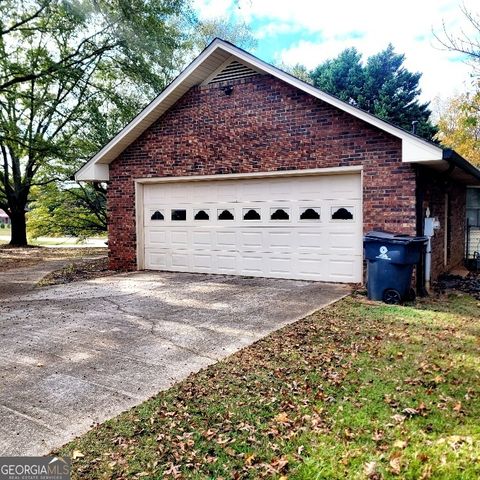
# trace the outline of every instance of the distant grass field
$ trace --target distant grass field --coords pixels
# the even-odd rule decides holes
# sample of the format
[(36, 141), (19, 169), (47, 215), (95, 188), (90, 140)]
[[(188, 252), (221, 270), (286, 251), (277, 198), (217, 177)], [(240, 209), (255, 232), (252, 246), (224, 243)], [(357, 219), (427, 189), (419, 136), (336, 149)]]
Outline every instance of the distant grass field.
[[(86, 243), (88, 246), (97, 247), (107, 246), (105, 244), (107, 237), (95, 237), (84, 240), (73, 237), (40, 237), (36, 239), (29, 239), (29, 244), (33, 246), (81, 246)], [(0, 244), (8, 244), (10, 241), (10, 229), (0, 229)]]

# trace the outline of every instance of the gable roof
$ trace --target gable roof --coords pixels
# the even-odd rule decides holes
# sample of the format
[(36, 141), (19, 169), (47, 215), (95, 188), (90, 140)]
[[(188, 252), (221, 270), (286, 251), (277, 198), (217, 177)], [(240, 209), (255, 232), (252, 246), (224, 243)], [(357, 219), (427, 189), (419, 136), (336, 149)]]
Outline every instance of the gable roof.
[[(402, 161), (407, 162), (443, 165), (447, 161), (442, 148), (377, 117), (334, 97), (263, 61), (230, 43), (217, 38), (167, 86), (161, 93), (75, 174), (76, 181), (108, 181), (108, 165), (116, 158), (135, 140), (194, 86), (209, 83), (218, 77), (222, 78), (224, 69), (234, 61), (244, 69), (236, 67), (229, 70), (245, 76), (257, 73), (269, 74), (325, 102), (358, 118), (402, 140)], [(478, 172), (478, 181), (480, 181), (480, 172), (473, 166), (470, 174)]]

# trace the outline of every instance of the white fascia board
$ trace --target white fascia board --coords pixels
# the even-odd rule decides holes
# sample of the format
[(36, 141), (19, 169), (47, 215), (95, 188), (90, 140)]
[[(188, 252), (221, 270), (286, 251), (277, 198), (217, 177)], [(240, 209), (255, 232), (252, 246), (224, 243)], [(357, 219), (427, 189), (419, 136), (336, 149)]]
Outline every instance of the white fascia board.
[(408, 139), (402, 139), (402, 161), (410, 163), (435, 161), (439, 161), (443, 159), (443, 149), (427, 142), (423, 142), (417, 139)]
[(81, 168), (75, 175), (75, 181), (109, 181), (109, 164), (101, 163), (93, 163), (89, 162)]

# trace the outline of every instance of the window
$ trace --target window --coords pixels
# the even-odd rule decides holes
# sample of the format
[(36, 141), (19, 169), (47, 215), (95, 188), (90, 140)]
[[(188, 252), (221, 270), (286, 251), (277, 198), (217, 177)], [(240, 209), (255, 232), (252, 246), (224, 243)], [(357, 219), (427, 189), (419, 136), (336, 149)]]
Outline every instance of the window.
[(352, 220), (353, 218), (353, 209), (350, 207), (333, 207), (332, 210), (331, 219), (334, 220)]
[(194, 219), (197, 220), (209, 220), (209, 214), (204, 210), (200, 210), (195, 214)]
[(244, 209), (244, 213), (243, 218), (245, 220), (260, 220), (261, 218), (260, 214), (258, 210), (259, 209)]
[(164, 216), (161, 212), (157, 210), (151, 216), (151, 220), (164, 220)]
[(271, 213), (271, 220), (289, 220), (289, 214), (287, 210), (279, 208), (281, 209), (272, 209), (273, 213)]
[(185, 221), (186, 219), (186, 210), (182, 209), (175, 209), (171, 211), (171, 220), (174, 221)]
[(467, 201), (466, 205), (467, 209), (467, 217), (468, 225), (472, 227), (480, 227), (480, 188), (467, 188)]
[(218, 220), (234, 220), (234, 216), (232, 212), (229, 210), (226, 209), (222, 211), (219, 211)]
[(319, 220), (320, 218), (319, 209), (313, 208), (307, 208), (301, 213), (300, 218), (302, 220)]

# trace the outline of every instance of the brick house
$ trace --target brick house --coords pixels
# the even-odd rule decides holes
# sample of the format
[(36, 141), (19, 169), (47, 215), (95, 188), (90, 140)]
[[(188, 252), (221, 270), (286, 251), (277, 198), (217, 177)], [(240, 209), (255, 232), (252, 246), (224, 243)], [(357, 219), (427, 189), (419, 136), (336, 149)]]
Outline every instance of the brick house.
[(432, 278), (462, 262), (464, 256), (466, 186), (480, 184), (480, 171), (454, 152), (439, 147), (323, 92), (264, 62), (227, 42), (216, 39), (149, 105), (76, 174), (76, 181), (108, 181), (109, 255), (111, 269), (152, 269), (361, 283), (363, 275), (362, 233), (375, 229), (418, 235), (423, 233), (424, 217), (429, 215), (438, 219), (439, 227), (432, 240)]

